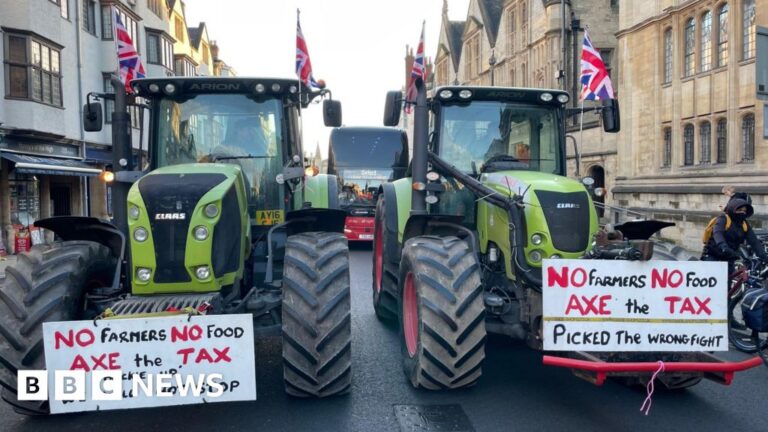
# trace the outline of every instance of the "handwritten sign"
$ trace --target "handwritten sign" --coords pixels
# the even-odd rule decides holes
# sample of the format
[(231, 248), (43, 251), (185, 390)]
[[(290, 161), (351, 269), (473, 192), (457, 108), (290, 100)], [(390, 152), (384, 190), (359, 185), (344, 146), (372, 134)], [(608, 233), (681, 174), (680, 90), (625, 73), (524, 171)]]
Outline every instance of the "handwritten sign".
[(727, 264), (719, 262), (699, 262), (649, 261), (644, 262), (595, 260), (545, 260), (543, 270), (543, 319), (544, 349), (555, 351), (728, 351), (727, 322)]
[(122, 393), (119, 400), (93, 400), (91, 383), (86, 383), (84, 400), (54, 401), (54, 385), (49, 385), (49, 399), (52, 413), (164, 406), (201, 403), (256, 400), (255, 355), (252, 316), (248, 314), (237, 315), (188, 316), (178, 315), (162, 317), (43, 323), (45, 357), (49, 383), (54, 383), (55, 371), (85, 371), (86, 380), (92, 379), (94, 372), (119, 370), (122, 377)]

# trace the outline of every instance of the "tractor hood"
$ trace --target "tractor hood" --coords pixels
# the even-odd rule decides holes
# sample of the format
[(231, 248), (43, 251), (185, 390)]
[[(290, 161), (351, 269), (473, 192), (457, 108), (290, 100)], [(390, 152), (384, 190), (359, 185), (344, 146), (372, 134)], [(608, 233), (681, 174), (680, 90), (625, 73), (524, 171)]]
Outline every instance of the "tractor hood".
[(248, 244), (244, 241), (250, 234), (243, 176), (240, 167), (233, 164), (183, 164), (160, 168), (144, 176), (131, 187), (128, 196), (128, 215), (132, 265), (134, 272), (133, 291), (137, 294), (183, 292), (211, 292), (231, 283), (242, 274), (242, 257)]
[[(546, 257), (557, 255), (562, 257), (573, 258), (580, 256), (588, 250), (593, 236), (598, 230), (597, 216), (591, 198), (583, 185), (577, 181), (553, 174), (529, 171), (503, 171), (484, 174), (481, 180), (486, 185), (504, 195), (524, 195), (524, 212), (527, 249), (536, 248)], [(541, 244), (530, 244), (534, 234), (538, 234), (537, 239)], [(535, 266), (538, 262), (530, 261)]]

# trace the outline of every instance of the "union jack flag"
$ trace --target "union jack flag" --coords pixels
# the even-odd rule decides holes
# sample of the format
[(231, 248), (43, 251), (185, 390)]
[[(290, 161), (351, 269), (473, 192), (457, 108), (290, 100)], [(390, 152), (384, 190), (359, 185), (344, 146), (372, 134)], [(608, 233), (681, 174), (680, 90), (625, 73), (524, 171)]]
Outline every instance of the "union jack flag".
[(582, 84), (582, 91), (580, 96), (580, 100), (593, 100), (614, 99), (614, 93), (611, 81), (599, 52), (595, 50), (593, 46), (586, 30), (585, 29), (581, 59), (581, 73), (580, 80)]
[(113, 11), (115, 34), (119, 64), (120, 78), (124, 84), (127, 93), (132, 93), (133, 91), (130, 84), (133, 79), (144, 78), (146, 77), (145, 71), (139, 55), (134, 46), (131, 38), (127, 30), (123, 24), (118, 13), (117, 9), (113, 7)]
[(302, 83), (309, 88), (320, 88), (313, 76), (311, 63), (306, 42), (305, 40), (300, 26), (298, 10), (297, 11), (297, 25), (296, 48), (296, 73)]
[(412, 67), (409, 83), (406, 92), (406, 102), (404, 106), (405, 113), (410, 113), (412, 110), (412, 103), (415, 103), (418, 91), (416, 83), (419, 78), (424, 82), (426, 79), (426, 72), (424, 62), (424, 22), (423, 25), (419, 43)]

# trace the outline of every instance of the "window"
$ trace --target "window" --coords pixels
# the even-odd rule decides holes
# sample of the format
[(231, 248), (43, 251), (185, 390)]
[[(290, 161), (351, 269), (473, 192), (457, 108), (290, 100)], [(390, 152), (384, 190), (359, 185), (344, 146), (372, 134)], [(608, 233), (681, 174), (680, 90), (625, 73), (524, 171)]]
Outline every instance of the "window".
[(207, 64), (205, 65), (210, 65), (210, 61), (209, 46), (203, 42), (202, 47), (203, 63)]
[(524, 1), (520, 6), (521, 26), (521, 43), (524, 50), (528, 43), (527, 35), (528, 31), (528, 14), (527, 5)]
[(54, 45), (32, 36), (8, 34), (7, 41), (5, 67), (9, 85), (6, 93), (7, 97), (26, 99), (62, 107), (62, 95), (60, 65), (60, 47)]
[[(612, 84), (615, 83), (612, 76), (612, 49), (598, 49), (599, 53), (602, 60), (604, 64), (608, 75), (611, 80)], [(555, 56), (551, 58), (557, 58)]]
[(755, 122), (753, 114), (746, 114), (742, 120), (742, 161), (747, 162), (755, 161)]
[(668, 127), (664, 129), (664, 143), (663, 154), (662, 167), (667, 168), (671, 166), (672, 146), (672, 129)]
[(717, 46), (717, 67), (726, 66), (728, 62), (728, 4), (726, 3), (721, 6), (718, 13), (718, 23)]
[(684, 129), (684, 134), (683, 138), (684, 146), (684, 165), (688, 166), (693, 165), (694, 157), (694, 126), (691, 124), (687, 124)]
[(755, 0), (743, 0), (742, 19), (743, 19), (742, 36), (742, 59), (744, 60), (753, 58), (755, 55)]
[(448, 84), (448, 66), (449, 56), (447, 56), (438, 62), (436, 70), (436, 85), (444, 85)]
[(528, 85), (527, 65), (524, 62), (521, 67), (521, 71), (522, 87), (527, 87)]
[(147, 8), (153, 12), (156, 15), (161, 18), (163, 18), (162, 6), (161, 5), (162, 0), (147, 0)]
[(517, 82), (516, 77), (516, 71), (514, 67), (512, 67), (510, 71), (510, 86), (516, 86)]
[(695, 60), (694, 56), (695, 46), (695, 20), (691, 18), (686, 21), (684, 32), (685, 49), (684, 54), (684, 77), (693, 76), (695, 69)]
[[(142, 52), (139, 50), (138, 31), (138, 24), (132, 17), (119, 8), (117, 8), (117, 12), (130, 37), (137, 52)], [(113, 25), (112, 27), (113, 18), (111, 14), (112, 7), (107, 5), (108, 6), (102, 6), (102, 39), (109, 40), (113, 40)]]
[[(136, 106), (129, 106), (128, 109), (131, 119), (131, 126), (134, 128), (140, 128), (140, 109)], [(112, 123), (112, 114), (115, 109), (114, 100), (105, 99), (105, 103), (104, 107), (105, 111), (104, 116), (105, 123)], [(110, 79), (111, 73), (107, 72), (102, 73), (105, 93), (114, 93), (114, 89), (111, 84)], [(142, 98), (136, 98), (136, 104), (142, 103)]]
[(717, 125), (717, 163), (727, 163), (727, 119), (723, 118), (718, 120)]
[(158, 64), (163, 66), (172, 71), (174, 66), (173, 57), (173, 43), (168, 36), (160, 33), (151, 31), (147, 29), (147, 62), (153, 64)]
[(95, 12), (96, 8), (95, 3), (91, 0), (83, 0), (82, 21), (82, 28), (87, 32), (93, 35), (96, 35), (96, 23)]
[(174, 71), (177, 76), (198, 76), (196, 66), (189, 58), (184, 57), (176, 58), (175, 64)]
[(699, 60), (701, 72), (706, 72), (711, 69), (712, 47), (712, 20), (711, 11), (706, 11), (701, 17), (700, 44)]
[(69, 15), (68, 8), (69, 0), (59, 0), (60, 9), (61, 17), (67, 19), (69, 19)]
[(476, 32), (474, 35), (467, 39), (465, 51), (467, 55), (467, 61), (465, 68), (466, 79), (472, 79), (478, 76), (480, 71), (480, 32)]
[(673, 44), (672, 37), (672, 29), (668, 28), (664, 33), (664, 83), (670, 83), (672, 79)]
[(711, 126), (709, 122), (705, 121), (700, 124), (699, 138), (700, 140), (700, 164), (709, 164), (711, 161)]
[(513, 55), (516, 51), (516, 37), (516, 20), (517, 16), (513, 8), (508, 9), (508, 52)]
[(178, 41), (183, 43), (185, 40), (184, 36), (185, 30), (184, 24), (182, 20), (180, 18), (176, 17), (174, 21), (175, 25), (175, 36)]

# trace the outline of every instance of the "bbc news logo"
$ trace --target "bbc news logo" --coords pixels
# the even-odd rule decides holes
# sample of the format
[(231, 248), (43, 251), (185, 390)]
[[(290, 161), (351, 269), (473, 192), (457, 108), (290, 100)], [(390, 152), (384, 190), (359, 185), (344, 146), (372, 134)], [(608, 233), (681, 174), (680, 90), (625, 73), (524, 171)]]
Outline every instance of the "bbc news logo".
[[(226, 391), (233, 391), (237, 382), (223, 383), (223, 374), (201, 374), (195, 375), (167, 374), (130, 374), (128, 379), (131, 383), (128, 393), (123, 387), (123, 374), (121, 370), (97, 370), (86, 373), (82, 370), (54, 370), (53, 395), (56, 401), (86, 401), (86, 389), (90, 388), (90, 400), (99, 401), (117, 401), (132, 397), (186, 397), (190, 395), (196, 397), (204, 396), (214, 398), (220, 397)], [(18, 399), (22, 401), (44, 401), (49, 400), (48, 370), (19, 370), (17, 378)]]

